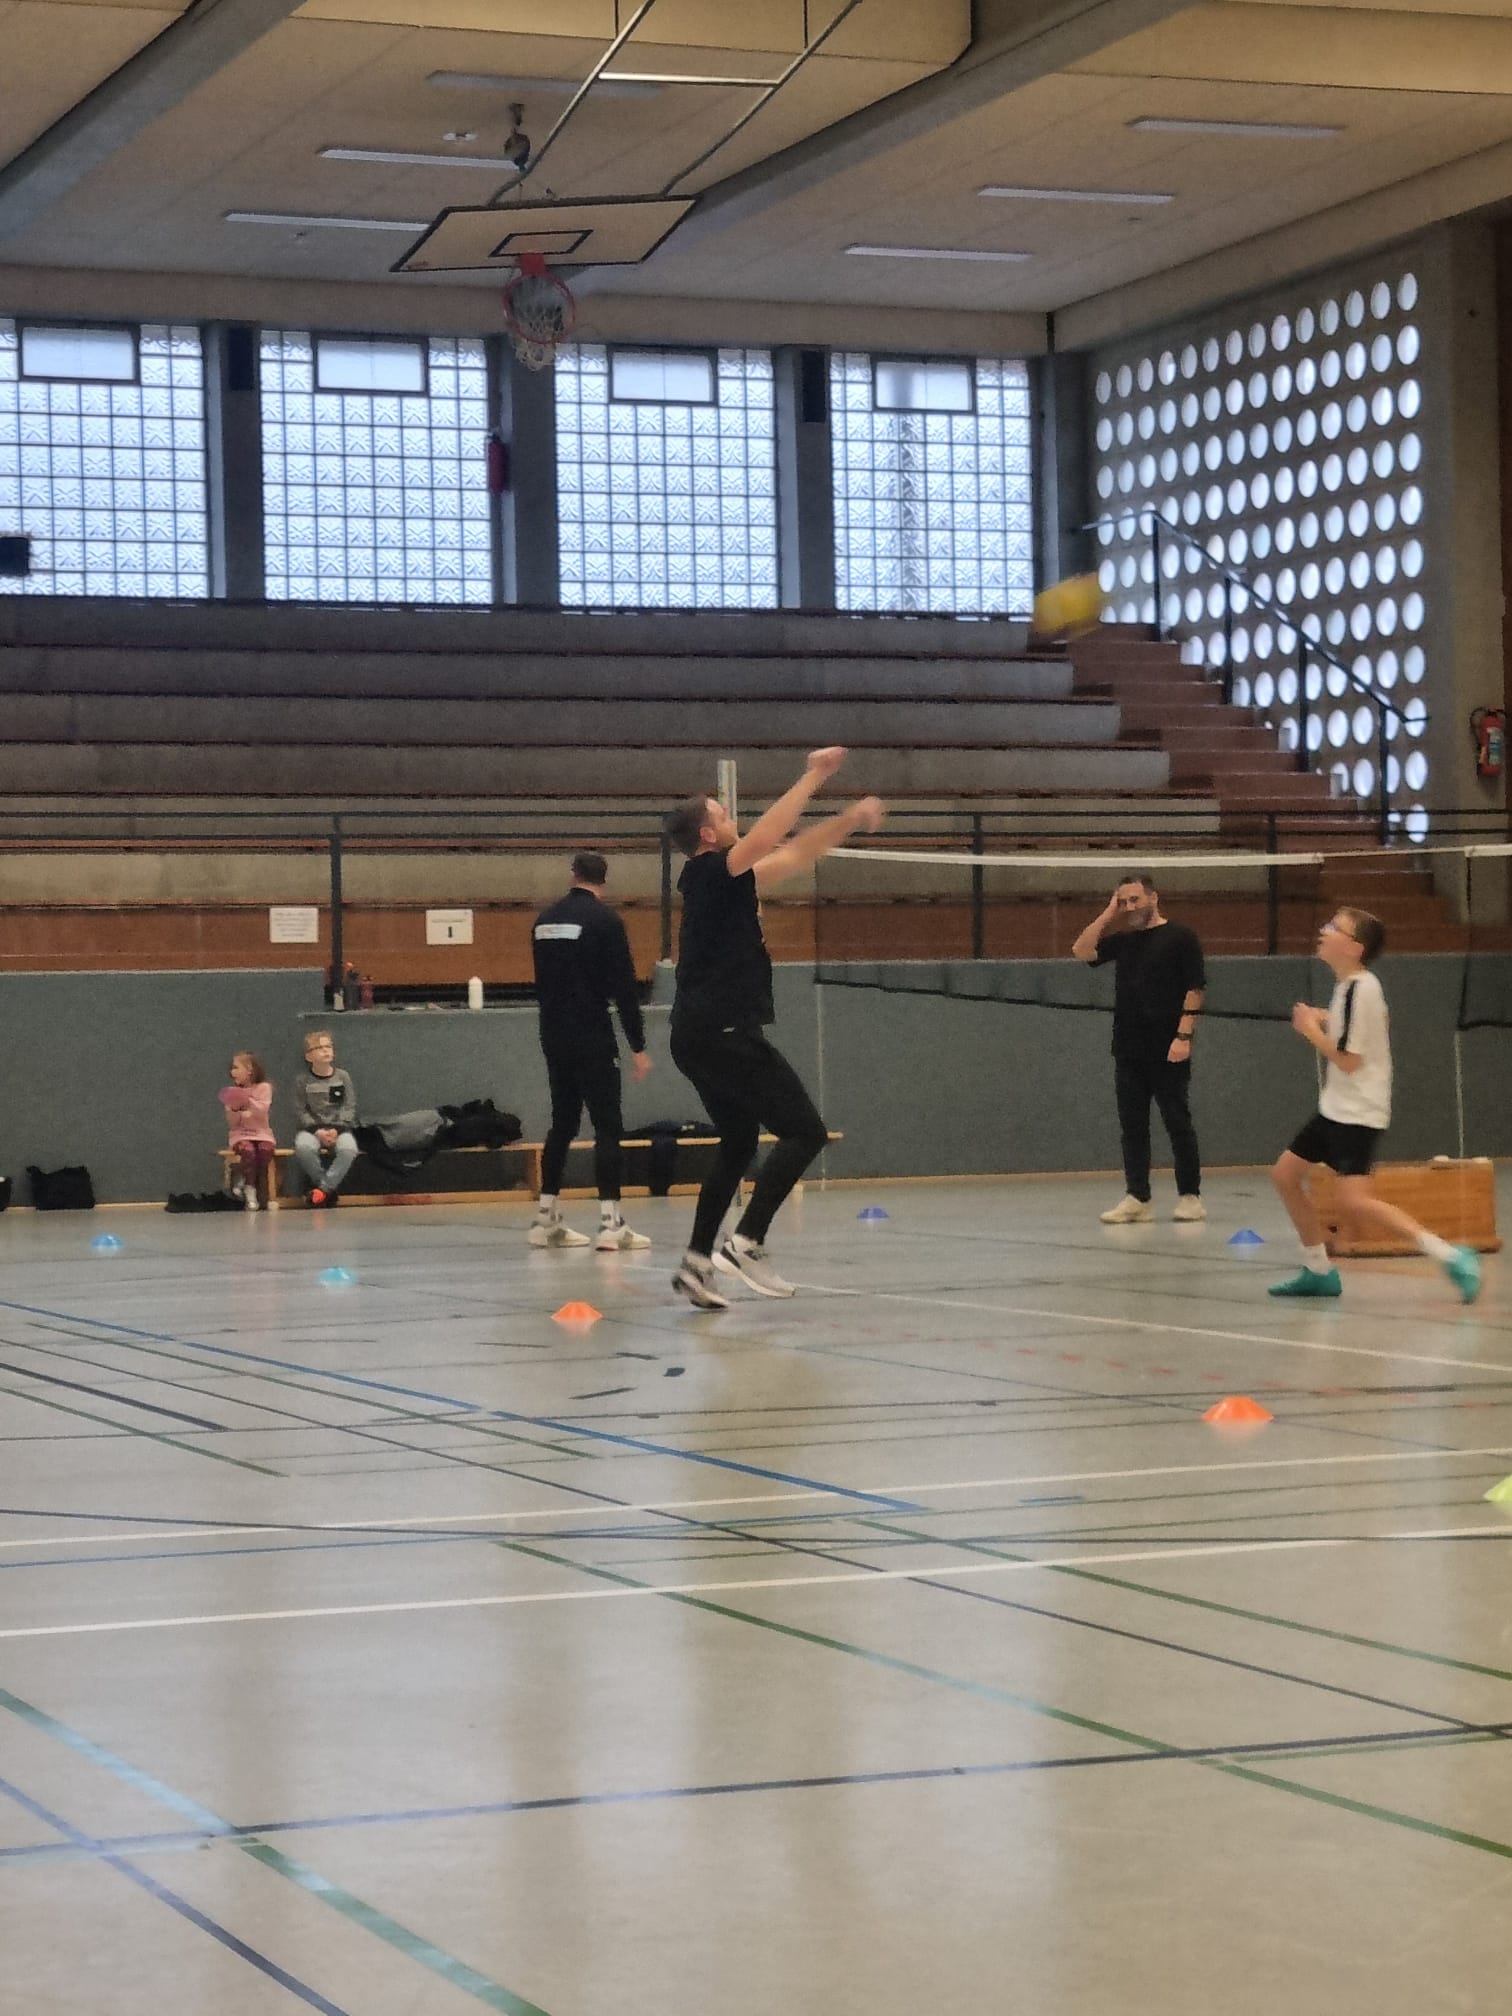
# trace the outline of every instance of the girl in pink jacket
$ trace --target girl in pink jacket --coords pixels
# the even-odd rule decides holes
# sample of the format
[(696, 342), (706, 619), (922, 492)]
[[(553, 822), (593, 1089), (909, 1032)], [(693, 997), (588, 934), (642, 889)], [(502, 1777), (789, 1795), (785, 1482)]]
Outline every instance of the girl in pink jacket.
[(231, 1084), (217, 1094), (227, 1113), (230, 1147), (235, 1151), (240, 1165), (240, 1179), (246, 1210), (255, 1212), (269, 1204), (270, 1170), (275, 1154), (275, 1138), (269, 1122), (273, 1086), (267, 1079), (261, 1061), (254, 1053), (240, 1052), (233, 1056), (230, 1067)]

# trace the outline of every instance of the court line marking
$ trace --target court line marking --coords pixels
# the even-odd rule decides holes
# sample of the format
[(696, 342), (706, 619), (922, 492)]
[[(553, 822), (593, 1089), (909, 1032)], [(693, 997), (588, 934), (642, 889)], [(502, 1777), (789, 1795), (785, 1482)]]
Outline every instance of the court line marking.
[[(0, 1299), (0, 1308), (56, 1321), (83, 1324), (93, 1330), (251, 1364), (265, 1370), (292, 1371), (334, 1383), (423, 1400), (485, 1420), (539, 1428), (580, 1441), (601, 1443), (804, 1488), (816, 1486), (814, 1479), (724, 1457), (572, 1424), (554, 1417), (529, 1415), (502, 1408), (493, 1408), (358, 1375), (280, 1359), (196, 1339), (151, 1332), (111, 1321)], [(835, 1494), (891, 1511), (915, 1511), (920, 1508), (841, 1486), (823, 1488)], [(583, 1450), (571, 1452), (581, 1459)], [(243, 1459), (222, 1458), (233, 1463)]]
[(730, 1581), (509, 1593), (466, 1597), (231, 1613), (213, 1613), (140, 1619), (123, 1619), (0, 1629), (0, 1641), (119, 1633), (253, 1622), (291, 1621), (522, 1606), (552, 1603), (651, 1597), (699, 1597), (737, 1592), (840, 1585), (850, 1583), (918, 1582), (988, 1574), (1029, 1573), (1073, 1567), (1100, 1567), (1138, 1562), (1331, 1549), (1374, 1544), (1382, 1537), (1396, 1541), (1432, 1541), (1508, 1534), (1506, 1524), (1417, 1530), (1390, 1535), (1220, 1543), (1030, 1560), (971, 1562), (953, 1566), (887, 1570), (859, 1569), (830, 1574), (739, 1579)]
[(59, 1846), (94, 1856), (274, 1982), (324, 2016), (350, 2016), (348, 2012), (236, 1934), (225, 1925), (119, 1853), (97, 1841), (5, 1779), (0, 1779), (0, 1791), (25, 1811), (57, 1831), (64, 1838)]
[[(239, 1526), (210, 1523), (174, 1528), (159, 1527), (105, 1534), (93, 1532), (0, 1540), (0, 1550), (126, 1544), (140, 1541), (260, 1537), (302, 1532), (339, 1534), (440, 1526), (460, 1526), (538, 1519), (560, 1520), (605, 1517), (604, 1505), (404, 1516), (352, 1521), (308, 1521)], [(992, 1478), (903, 1483), (874, 1489), (873, 1496), (939, 1494), (1053, 1484), (1128, 1480), (1244, 1471), (1512, 1457), (1512, 1444), (1459, 1450), (1404, 1450), (1125, 1468)], [(703, 1511), (750, 1505), (796, 1503), (842, 1495), (839, 1491), (817, 1490), (631, 1504), (616, 1508), (625, 1516), (677, 1511)]]
[(1025, 1316), (1076, 1324), (1087, 1324), (1166, 1335), (1258, 1344), (1323, 1353), (1341, 1353), (1379, 1360), (1461, 1368), (1479, 1371), (1512, 1374), (1512, 1364), (1457, 1357), (1373, 1349), (1349, 1344), (1285, 1338), (1267, 1334), (1166, 1323), (1128, 1317), (1101, 1316), (1084, 1311), (1061, 1311), (1018, 1305), (939, 1300), (952, 1292), (947, 1287), (931, 1298), (901, 1292), (799, 1283), (804, 1292), (851, 1299), (894, 1302), (938, 1310), (942, 1308), (999, 1316)]

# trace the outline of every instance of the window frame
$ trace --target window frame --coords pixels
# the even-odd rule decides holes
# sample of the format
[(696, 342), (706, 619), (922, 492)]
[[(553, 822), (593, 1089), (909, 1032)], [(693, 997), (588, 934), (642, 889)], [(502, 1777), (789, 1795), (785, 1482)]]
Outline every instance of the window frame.
[[(875, 414), (937, 416), (952, 419), (976, 418), (978, 409), (977, 359), (973, 356), (963, 356), (940, 353), (881, 352), (869, 351), (871, 386), (871, 409)], [(949, 407), (933, 405), (883, 405), (878, 398), (878, 368), (883, 365), (948, 366), (965, 368), (970, 399), (965, 407)]]
[[(29, 317), (13, 317), (17, 338), (17, 379), (21, 383), (94, 385), (107, 386), (141, 386), (141, 325), (127, 322)], [(25, 363), (26, 335), (32, 331), (46, 332), (97, 331), (126, 335), (131, 342), (132, 370), (130, 377), (82, 375), (74, 372), (64, 373), (39, 372), (28, 369)]]
[[(607, 343), (608, 402), (612, 406), (654, 406), (664, 408), (676, 406), (720, 409), (719, 345), (625, 343)], [(703, 357), (709, 369), (711, 395), (708, 399), (640, 398), (620, 396), (614, 390), (616, 357), (621, 355)]]
[[(319, 396), (418, 399), (429, 399), (431, 391), (430, 335), (389, 332), (356, 331), (339, 329), (310, 330), (313, 374), (313, 393)], [(411, 346), (418, 350), (422, 383), (417, 390), (328, 385), (322, 381), (321, 359), (323, 345), (328, 342), (371, 345), (384, 344)], [(264, 332), (263, 325), (258, 326), (259, 347)]]

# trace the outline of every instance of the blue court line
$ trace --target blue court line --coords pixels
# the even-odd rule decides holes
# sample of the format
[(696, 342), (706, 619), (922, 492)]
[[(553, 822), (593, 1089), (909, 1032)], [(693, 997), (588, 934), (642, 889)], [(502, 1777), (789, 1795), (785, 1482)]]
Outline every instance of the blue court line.
[(325, 2016), (350, 2015), (174, 1891), (125, 1860), (108, 1845), (93, 1839), (1, 1777), (0, 1792), (26, 1811), (60, 1833), (69, 1847), (92, 1854), (282, 1987)]
[[(1512, 1725), (1492, 1724), (1433, 1730), (1410, 1730), (1183, 1747), (1159, 1751), (1117, 1751), (1022, 1759), (612, 1791), (254, 1822), (233, 1830), (233, 1839), (397, 1825), (429, 1824), (598, 1807), (657, 1804), (683, 1800), (813, 1790), (827, 1790), (981, 1778), (1131, 1764), (1154, 1764), (1235, 1758), (1304, 1757), (1315, 1750), (1330, 1754), (1354, 1750), (1440, 1748), (1471, 1740), (1508, 1741)], [(223, 1836), (188, 1830), (173, 1831), (46, 1844), (0, 1848), (0, 1865), (118, 1854), (192, 1850)]]
[(456, 1409), (479, 1418), (535, 1427), (583, 1440), (594, 1441), (785, 1484), (889, 1510), (914, 1512), (923, 1509), (907, 1501), (825, 1483), (808, 1477), (642, 1439), (584, 1427), (552, 1417), (538, 1417), (503, 1409), (495, 1409), (354, 1374), (327, 1370), (309, 1364), (266, 1357), (242, 1350), (138, 1329), (123, 1324), (0, 1300), (0, 1309), (91, 1326), (98, 1331), (196, 1351), (269, 1369), (274, 1368)]

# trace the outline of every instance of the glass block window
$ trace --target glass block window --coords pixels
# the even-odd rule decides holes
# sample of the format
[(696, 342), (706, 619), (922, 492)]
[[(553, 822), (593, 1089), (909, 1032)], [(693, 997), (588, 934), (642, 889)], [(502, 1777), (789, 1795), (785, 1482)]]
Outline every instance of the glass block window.
[(778, 604), (774, 375), (769, 351), (721, 348), (714, 359), (713, 403), (669, 396), (700, 390), (687, 374), (673, 370), (651, 383), (640, 351), (634, 377), (616, 374), (619, 385), (658, 392), (656, 397), (611, 396), (609, 352), (602, 344), (563, 345), (555, 366), (560, 538), (560, 595), (568, 606), (772, 608)]
[(974, 410), (904, 410), (900, 404), (911, 385), (922, 389), (921, 406), (961, 396), (962, 387), (942, 377), (944, 366), (908, 366), (881, 359), (875, 376), (871, 355), (836, 352), (831, 359), (837, 602), (844, 610), (1029, 615), (1033, 592), (1030, 397), (1027, 365), (1015, 360), (977, 359), (974, 369)]
[[(1183, 639), (1192, 660), (1222, 668), (1224, 588), (1203, 555), (1245, 574), (1254, 593), (1233, 589), (1234, 700), (1275, 724), (1283, 747), (1296, 750), (1299, 739), (1298, 637), (1324, 644), (1366, 685), (1402, 711), (1387, 723), (1386, 780), (1397, 824), (1415, 841), (1428, 835), (1425, 686), (1434, 649), (1431, 608), (1424, 592), (1425, 543), (1430, 534), (1422, 413), (1425, 348), (1417, 275), (1401, 266), (1365, 273), (1355, 285), (1317, 282), (1194, 327), (1172, 341), (1120, 346), (1095, 359), (1093, 479), (1100, 527), (1100, 575), (1111, 621), (1153, 623), (1158, 605), (1166, 633)], [(1312, 662), (1307, 672), (1307, 747), (1339, 798), (1370, 800), (1379, 788), (1376, 709), (1335, 666)], [(1157, 588), (1146, 510), (1199, 540), (1201, 549), (1164, 541)]]
[(360, 341), (345, 338), (327, 361), (324, 383), (366, 381), (377, 389), (413, 381), (405, 359), (423, 350), (424, 390), (317, 390), (315, 347), (308, 332), (265, 329), (261, 342), (261, 389), (267, 593), (270, 599), (426, 603), (489, 603), (492, 599), (491, 503), (486, 478), (488, 407), (485, 349), (482, 339), (431, 337), (419, 345), (376, 341), (364, 360)]
[(202, 345), (197, 327), (147, 324), (136, 333), (136, 382), (110, 382), (90, 369), (125, 349), (118, 330), (94, 357), (87, 339), (76, 350), (78, 378), (52, 375), (66, 360), (67, 342), (28, 342), (28, 363), (47, 376), (24, 375), (17, 324), (0, 317), (0, 532), (31, 535), (33, 573), (25, 578), (0, 577), (2, 592), (78, 595), (204, 597), (209, 593), (206, 421)]

